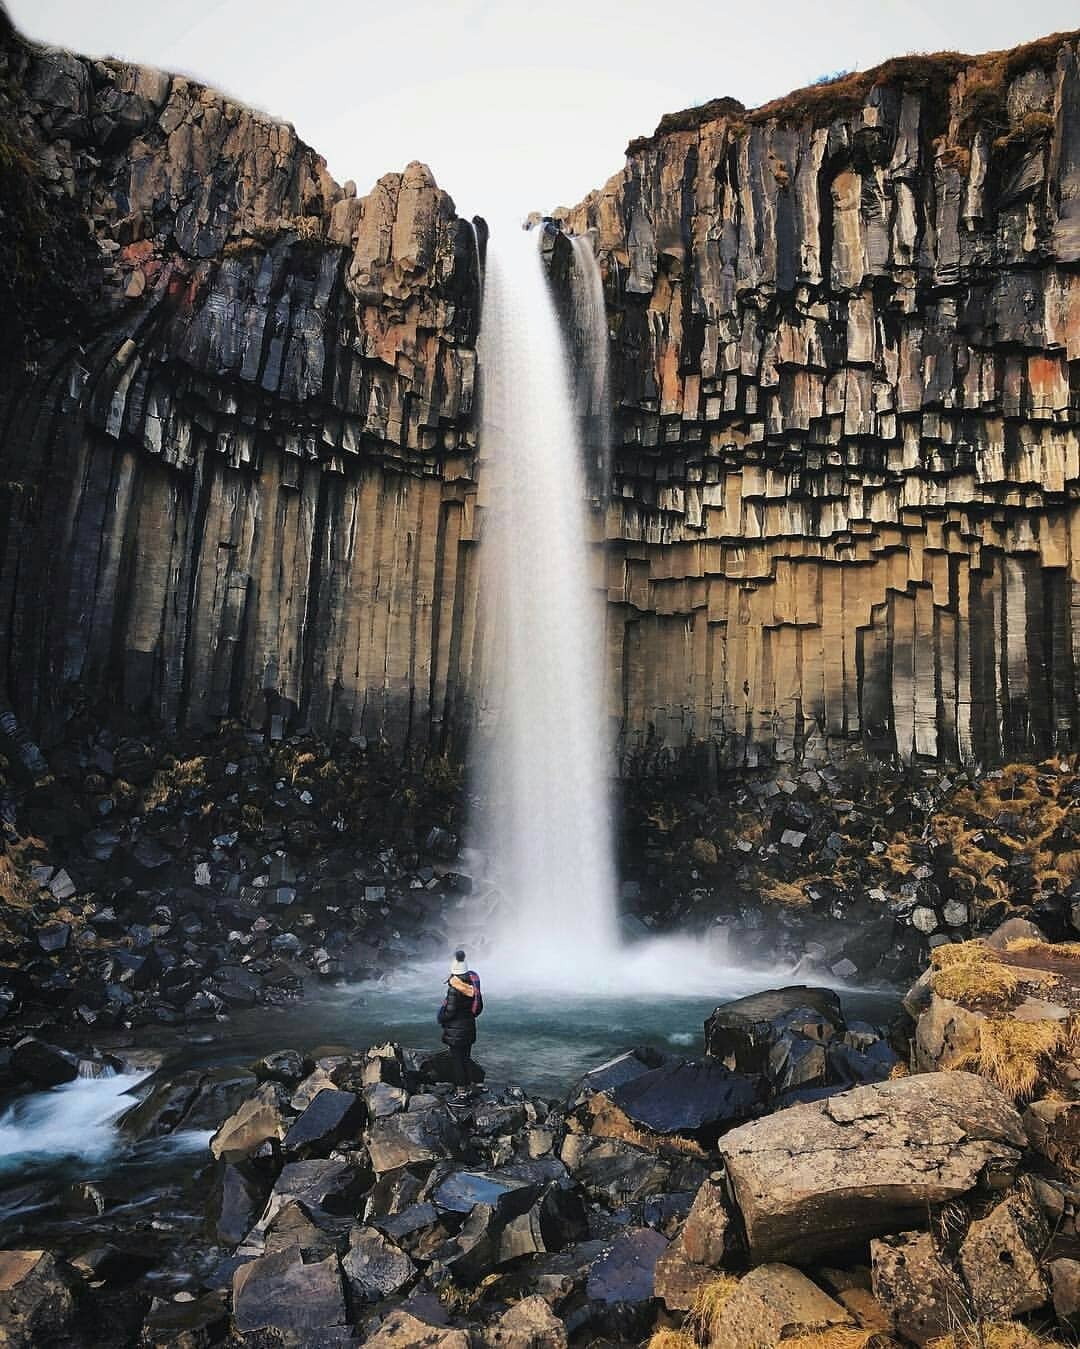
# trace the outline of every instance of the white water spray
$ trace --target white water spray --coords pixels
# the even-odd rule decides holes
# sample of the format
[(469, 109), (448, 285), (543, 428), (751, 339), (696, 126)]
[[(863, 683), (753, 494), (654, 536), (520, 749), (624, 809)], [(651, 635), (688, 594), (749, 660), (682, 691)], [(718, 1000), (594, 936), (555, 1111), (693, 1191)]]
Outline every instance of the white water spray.
[(498, 964), (517, 981), (557, 969), (580, 986), (616, 948), (614, 876), (604, 737), (603, 615), (600, 597), (591, 581), (582, 454), (562, 340), (535, 233), (511, 230), (489, 240), (479, 352), (483, 375), (481, 445), (494, 482), (484, 581), (502, 676), (488, 780), (491, 797), (491, 849), (505, 901), (496, 946)]

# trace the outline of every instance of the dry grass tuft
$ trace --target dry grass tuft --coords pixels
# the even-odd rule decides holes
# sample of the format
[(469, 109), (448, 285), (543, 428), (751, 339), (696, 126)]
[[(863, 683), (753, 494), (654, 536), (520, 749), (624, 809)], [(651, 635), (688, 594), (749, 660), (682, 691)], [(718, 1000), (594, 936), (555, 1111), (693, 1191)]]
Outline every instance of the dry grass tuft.
[(893, 1342), (876, 1331), (855, 1327), (835, 1327), (824, 1331), (800, 1336), (784, 1340), (784, 1349), (882, 1349)]
[(1025, 937), (1014, 939), (1008, 943), (1007, 951), (1041, 956), (1049, 959), (1080, 960), (1080, 942), (1047, 943), (1034, 938)]
[(1061, 1049), (1069, 1033), (1062, 1023), (1048, 1020), (1024, 1021), (1007, 1018), (988, 1018), (979, 1024), (979, 1048), (977, 1052), (962, 1056), (955, 1065), (960, 1069), (969, 1068), (992, 1081), (1006, 1094), (1015, 1099), (1030, 1097), (1050, 1065), (1050, 1057)]
[(796, 884), (772, 878), (762, 879), (760, 890), (762, 897), (768, 901), (790, 907), (809, 907), (810, 901), (805, 892), (805, 884)]
[(646, 1349), (698, 1349), (697, 1342), (686, 1330), (661, 1329), (653, 1334), (647, 1343)]
[(696, 1293), (693, 1306), (685, 1321), (686, 1329), (699, 1341), (706, 1344), (712, 1339), (724, 1306), (738, 1287), (739, 1280), (732, 1276), (722, 1274), (716, 1279), (700, 1287)]
[(1022, 984), (1043, 981), (1038, 972), (1023, 970), (1002, 963), (997, 953), (979, 940), (941, 946), (933, 950), (931, 984), (934, 994), (966, 1006), (997, 1004), (1011, 996)]
[(1007, 1322), (979, 1323), (959, 1328), (945, 1336), (930, 1341), (926, 1349), (1048, 1349), (1052, 1346), (1061, 1346), (1062, 1341), (1033, 1332), (1021, 1323), (1011, 1321)]
[(205, 757), (198, 756), (187, 760), (178, 760), (170, 767), (164, 768), (156, 772), (143, 793), (142, 807), (145, 812), (168, 802), (174, 792), (180, 792), (189, 787), (206, 785)]

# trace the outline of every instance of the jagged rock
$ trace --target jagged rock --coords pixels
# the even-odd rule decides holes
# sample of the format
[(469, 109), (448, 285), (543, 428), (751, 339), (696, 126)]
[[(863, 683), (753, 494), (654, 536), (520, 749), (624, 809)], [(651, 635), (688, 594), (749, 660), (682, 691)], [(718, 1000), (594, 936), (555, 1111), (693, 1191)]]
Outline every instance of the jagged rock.
[(823, 1333), (833, 1328), (853, 1326), (852, 1318), (842, 1307), (796, 1269), (782, 1264), (771, 1263), (758, 1266), (740, 1280), (738, 1286), (724, 1304), (713, 1326), (710, 1341), (711, 1349), (771, 1349), (787, 1339)]
[(451, 1157), (456, 1137), (456, 1127), (443, 1110), (435, 1108), (424, 1110), (412, 1110), (375, 1121), (368, 1134), (368, 1147), (373, 1167), (377, 1175), (420, 1162), (434, 1162)]
[(920, 1347), (947, 1335), (965, 1316), (968, 1300), (966, 1289), (957, 1274), (939, 1253), (930, 1233), (908, 1232), (875, 1240), (870, 1244), (874, 1297), (888, 1315), (891, 1329)]
[(409, 1257), (374, 1227), (356, 1227), (350, 1234), (348, 1251), (342, 1256), (342, 1267), (354, 1298), (369, 1301), (378, 1301), (399, 1292), (407, 1286), (416, 1275), (416, 1269)]
[(722, 1173), (716, 1173), (701, 1184), (696, 1194), (681, 1233), (683, 1247), (690, 1261), (714, 1268), (721, 1268), (733, 1244), (732, 1220), (725, 1193)]
[(223, 1169), (215, 1222), (216, 1238), (222, 1245), (237, 1246), (254, 1225), (265, 1206), (270, 1189), (269, 1183), (250, 1167), (226, 1164)]
[(290, 1126), (282, 1141), (282, 1150), (285, 1156), (299, 1159), (327, 1155), (338, 1143), (354, 1137), (363, 1124), (366, 1114), (363, 1099), (350, 1092), (333, 1089), (324, 1089), (317, 1094), (309, 1106)]
[(304, 1058), (298, 1051), (289, 1049), (266, 1055), (253, 1065), (253, 1072), (260, 1081), (269, 1080), (279, 1081), (287, 1087), (296, 1087), (306, 1076)]
[(784, 1031), (796, 1031), (807, 1039), (826, 1041), (845, 1025), (836, 993), (827, 989), (797, 986), (753, 994), (717, 1008), (705, 1024), (705, 1052), (741, 1073), (766, 1074), (771, 1049)]
[(561, 1251), (573, 1242), (584, 1239), (588, 1233), (588, 1220), (582, 1199), (577, 1192), (555, 1182), (548, 1185), (543, 1193), (527, 1211), (508, 1217), (500, 1235), (498, 1257), (500, 1264), (527, 1255)]
[(959, 1263), (978, 1313), (989, 1320), (1007, 1319), (1043, 1306), (1049, 1300), (1049, 1290), (1039, 1263), (1049, 1241), (1049, 1230), (1040, 1211), (1028, 1191), (1016, 1190), (1001, 1201), (985, 1218), (972, 1223), (959, 1249)]
[(215, 1290), (189, 1301), (172, 1301), (154, 1297), (143, 1325), (142, 1342), (148, 1349), (210, 1349), (224, 1340), (228, 1333), (229, 1307), (226, 1292)]
[(803, 1261), (864, 1239), (922, 1222), (928, 1205), (944, 1202), (972, 1190), (988, 1163), (1013, 1167), (1025, 1142), (1019, 1116), (1003, 1095), (983, 1079), (968, 1073), (933, 1073), (857, 1088), (818, 1102), (794, 1106), (768, 1118), (741, 1126), (719, 1140), (753, 1260), (792, 1259)]
[(1024, 1111), (1023, 1122), (1030, 1146), (1071, 1179), (1080, 1177), (1080, 1103), (1047, 1099), (1034, 1101)]
[(630, 1202), (661, 1192), (667, 1187), (671, 1173), (669, 1164), (643, 1148), (615, 1139), (600, 1138), (585, 1134), (568, 1134), (563, 1144), (560, 1155), (562, 1162), (583, 1186), (614, 1204)]
[(591, 1304), (590, 1323), (594, 1331), (629, 1338), (637, 1334), (650, 1318), (655, 1298), (655, 1266), (668, 1247), (667, 1239), (651, 1228), (635, 1228), (626, 1231), (616, 1238), (609, 1250), (590, 1267), (586, 1284), (586, 1294)]
[(504, 1312), (497, 1322), (484, 1332), (483, 1343), (488, 1349), (566, 1349), (568, 1342), (566, 1326), (553, 1312), (543, 1296), (534, 1295), (522, 1299)]
[(657, 1260), (654, 1273), (654, 1292), (669, 1310), (675, 1312), (687, 1312), (693, 1307), (698, 1293), (703, 1285), (715, 1277), (715, 1273), (702, 1264), (691, 1259), (686, 1250), (684, 1231), (674, 1238)]
[(42, 1250), (0, 1250), (0, 1335), (4, 1344), (12, 1349), (33, 1349), (37, 1346), (62, 1340), (75, 1317), (76, 1307), (69, 1282), (52, 1254)]
[(231, 1162), (240, 1161), (251, 1156), (268, 1140), (279, 1141), (285, 1137), (286, 1128), (282, 1115), (284, 1095), (279, 1083), (268, 1082), (259, 1086), (253, 1095), (240, 1106), (236, 1113), (224, 1122), (210, 1141), (210, 1151), (216, 1159)]
[(237, 1268), (233, 1278), (233, 1320), (242, 1334), (264, 1331), (273, 1333), (281, 1345), (310, 1346), (329, 1328), (345, 1325), (347, 1318), (340, 1268), (336, 1254), (310, 1264), (303, 1264), (298, 1248), (294, 1247), (260, 1257)]
[(353, 1214), (361, 1196), (368, 1187), (370, 1177), (343, 1160), (316, 1159), (286, 1164), (276, 1180), (265, 1209), (244, 1247), (257, 1249), (271, 1223), (284, 1208), (293, 1203), (300, 1204), (309, 1218), (320, 1224), (324, 1216), (337, 1217)]

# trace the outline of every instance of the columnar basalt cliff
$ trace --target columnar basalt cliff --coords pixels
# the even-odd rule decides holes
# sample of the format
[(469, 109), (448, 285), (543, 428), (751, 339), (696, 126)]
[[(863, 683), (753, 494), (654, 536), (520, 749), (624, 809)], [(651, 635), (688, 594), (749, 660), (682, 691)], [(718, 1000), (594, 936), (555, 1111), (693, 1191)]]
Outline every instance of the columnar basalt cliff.
[[(48, 737), (74, 705), (116, 700), (166, 726), (240, 716), (258, 726), (315, 727), (441, 746), (461, 709), (471, 657), (472, 403), (480, 262), (477, 233), (419, 163), (381, 179), (367, 198), (339, 187), (291, 128), (182, 77), (32, 46), (8, 31), (0, 43), (4, 98), (5, 368), (0, 400), (0, 687), (23, 720)], [(63, 296), (49, 264), (64, 261)]]
[(606, 528), (612, 706), (626, 753), (705, 741), (729, 762), (826, 753), (855, 740), (889, 754), (984, 761), (1078, 743), (1080, 523), (1076, 502), (1080, 464), (1080, 66), (1075, 33), (988, 57), (911, 57), (802, 91), (751, 113), (727, 99), (663, 119), (654, 136), (631, 143), (625, 170), (563, 217), (570, 230), (596, 229), (610, 304), (617, 438)]
[[(790, 95), (751, 113), (729, 99), (665, 118), (653, 136), (630, 144), (626, 169), (564, 217), (573, 231), (596, 230), (611, 318), (615, 444), (611, 484), (593, 483), (609, 607), (609, 703), (624, 769), (703, 745), (711, 763), (821, 757), (860, 743), (879, 753), (981, 761), (1077, 745), (1080, 577), (1076, 503), (1080, 439), (1080, 69), (1076, 35), (1059, 35), (1007, 54), (912, 57)], [(418, 164), (382, 179), (367, 198), (338, 187), (293, 130), (180, 76), (33, 47), (7, 30), (1, 40), (0, 300), (8, 317), (0, 390), (0, 701), (47, 739), (77, 705), (117, 702), (164, 725), (201, 726), (232, 715), (267, 729), (307, 726), (422, 746), (461, 745), (481, 693), (482, 610), (477, 590), (478, 479), (473, 397), (483, 238)]]

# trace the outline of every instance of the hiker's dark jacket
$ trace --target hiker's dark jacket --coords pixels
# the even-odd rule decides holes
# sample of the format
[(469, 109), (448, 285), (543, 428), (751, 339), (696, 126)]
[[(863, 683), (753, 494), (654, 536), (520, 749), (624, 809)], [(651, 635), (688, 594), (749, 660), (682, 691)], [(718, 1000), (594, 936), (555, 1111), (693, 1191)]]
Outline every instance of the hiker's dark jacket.
[(448, 984), (446, 1000), (446, 1009), (443, 1015), (443, 1027), (442, 1040), (448, 1044), (463, 1043), (472, 1044), (476, 1039), (476, 1019), (472, 1013), (473, 997), (462, 994)]

